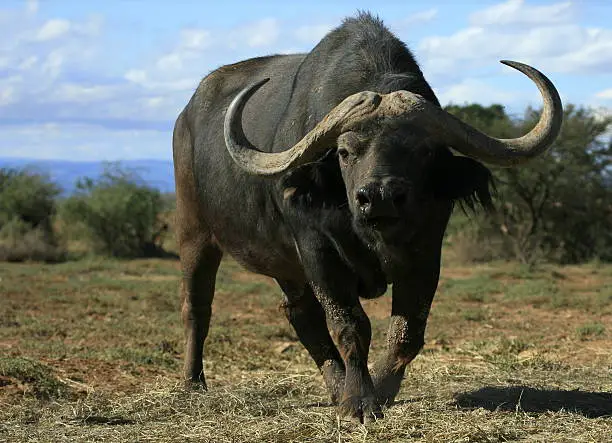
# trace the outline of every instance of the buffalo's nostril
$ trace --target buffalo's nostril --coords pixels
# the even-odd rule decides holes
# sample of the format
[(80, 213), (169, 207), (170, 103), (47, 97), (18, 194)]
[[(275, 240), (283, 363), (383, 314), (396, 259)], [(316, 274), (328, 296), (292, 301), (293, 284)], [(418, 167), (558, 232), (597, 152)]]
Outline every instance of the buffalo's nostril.
[(371, 199), (369, 195), (368, 190), (364, 188), (360, 188), (362, 189), (359, 189), (356, 195), (356, 199), (359, 206), (363, 208), (371, 204)]

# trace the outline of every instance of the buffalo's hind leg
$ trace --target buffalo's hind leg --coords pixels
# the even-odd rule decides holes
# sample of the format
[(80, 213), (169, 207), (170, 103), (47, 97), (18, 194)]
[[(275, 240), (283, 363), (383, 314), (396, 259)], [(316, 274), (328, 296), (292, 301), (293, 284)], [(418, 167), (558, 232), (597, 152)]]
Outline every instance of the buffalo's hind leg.
[(208, 332), (215, 286), (216, 275), (222, 254), (214, 236), (205, 221), (198, 196), (193, 171), (193, 147), (189, 128), (184, 112), (177, 118), (173, 138), (173, 146), (176, 189), (176, 232), (180, 256), (182, 275), (180, 287), (182, 302), (182, 316), (185, 334), (184, 376), (186, 381), (195, 383), (207, 388), (203, 370), (203, 346)]
[(181, 284), (182, 312), (182, 318), (184, 325), (185, 338), (184, 375), (185, 381), (199, 384), (205, 389), (207, 388), (203, 369), (203, 345), (208, 333), (211, 314), (211, 307), (214, 295), (216, 274), (222, 254), (218, 247), (210, 239), (202, 241), (196, 241), (181, 245), (181, 257), (182, 279)]
[(291, 282), (279, 281), (278, 282), (285, 295), (285, 300), (282, 305), (285, 314), (301, 342), (305, 347), (321, 372), (331, 397), (333, 403), (337, 404), (341, 397), (345, 381), (345, 367), (341, 357), (329, 333), (326, 323), (325, 312), (313, 292), (310, 286), (306, 284), (296, 284)]

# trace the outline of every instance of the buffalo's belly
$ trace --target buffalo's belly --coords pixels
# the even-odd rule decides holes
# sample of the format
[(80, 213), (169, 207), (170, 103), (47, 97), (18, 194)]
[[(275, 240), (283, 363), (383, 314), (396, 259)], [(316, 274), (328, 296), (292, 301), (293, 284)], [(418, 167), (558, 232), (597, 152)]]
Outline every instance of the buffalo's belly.
[[(213, 229), (218, 242), (224, 252), (228, 254), (249, 271), (282, 280), (300, 281), (304, 279), (303, 272), (297, 253), (294, 248), (284, 243), (283, 234), (275, 237), (250, 235), (252, 236), (245, 236), (227, 235), (227, 229)], [(245, 232), (251, 231), (247, 229)]]

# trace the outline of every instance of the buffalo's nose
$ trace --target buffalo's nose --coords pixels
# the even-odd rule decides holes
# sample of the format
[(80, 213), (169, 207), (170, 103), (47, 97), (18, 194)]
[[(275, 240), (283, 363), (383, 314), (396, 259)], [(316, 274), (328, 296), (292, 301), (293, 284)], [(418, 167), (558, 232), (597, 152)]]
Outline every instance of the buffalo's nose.
[(372, 206), (372, 202), (376, 197), (374, 195), (376, 191), (372, 189), (368, 186), (369, 187), (362, 187), (357, 191), (356, 198), (358, 206), (363, 213), (370, 211)]
[(355, 195), (357, 206), (362, 216), (369, 219), (382, 218), (394, 218), (399, 216), (398, 209), (402, 207), (406, 201), (407, 195), (406, 191), (403, 186), (399, 186), (393, 183), (380, 183), (372, 182), (358, 189)]

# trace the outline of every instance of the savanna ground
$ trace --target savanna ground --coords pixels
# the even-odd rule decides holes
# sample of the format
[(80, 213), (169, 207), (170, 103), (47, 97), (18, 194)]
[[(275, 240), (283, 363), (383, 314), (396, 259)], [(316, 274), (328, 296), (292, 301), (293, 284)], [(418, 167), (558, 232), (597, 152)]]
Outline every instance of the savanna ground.
[[(147, 441), (253, 442), (360, 441), (493, 442), (515, 441), (568, 442), (611, 442), (612, 434), (612, 266), (594, 264), (564, 267), (543, 266), (532, 271), (515, 264), (501, 263), (469, 266), (445, 265), (427, 331), (427, 346), (409, 369), (396, 404), (385, 410), (385, 419), (366, 427), (337, 417), (324, 390), (322, 379), (278, 307), (281, 293), (270, 280), (244, 272), (233, 261), (225, 260), (220, 271), (206, 358), (209, 392), (184, 391), (181, 382), (182, 333), (177, 288), (180, 268), (175, 260), (118, 261), (95, 259), (52, 265), (28, 264), (4, 264), (0, 265), (0, 441), (57, 442), (99, 441), (112, 442)], [(373, 324), (372, 360), (383, 350), (390, 296), (364, 302)]]

